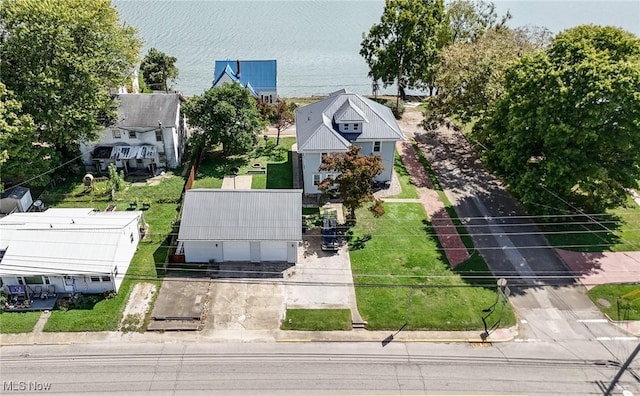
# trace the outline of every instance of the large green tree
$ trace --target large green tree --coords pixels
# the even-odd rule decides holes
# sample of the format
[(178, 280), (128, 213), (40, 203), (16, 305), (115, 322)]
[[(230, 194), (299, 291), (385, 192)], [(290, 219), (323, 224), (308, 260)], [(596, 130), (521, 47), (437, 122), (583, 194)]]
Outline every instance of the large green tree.
[(495, 110), (484, 124), (476, 125), (473, 134), (488, 149), (484, 154), (488, 165), (496, 171), (525, 203), (535, 206), (537, 212), (568, 203), (587, 211), (598, 211), (620, 204), (626, 197), (625, 188), (636, 187), (640, 176), (640, 39), (632, 34), (617, 28), (590, 25), (574, 27), (559, 34), (546, 51), (524, 57), (506, 72), (506, 93), (497, 103)]
[(451, 117), (463, 123), (468, 123), (483, 117), (492, 108), (495, 101), (503, 95), (506, 89), (504, 81), (505, 70), (520, 57), (541, 48), (539, 35), (548, 34), (547, 30), (533, 31), (522, 29), (511, 30), (503, 28), (489, 30), (473, 40), (461, 40), (450, 45), (441, 50), (435, 69), (435, 84), (438, 88), (437, 95), (428, 98), (423, 126), (427, 129), (433, 129), (442, 124), (447, 117)]
[(117, 13), (109, 0), (3, 0), (0, 9), (1, 32), (0, 37), (0, 78), (22, 104), (23, 111), (31, 116), (38, 130), (39, 141), (53, 145), (59, 150), (73, 151), (79, 139), (93, 140), (100, 125), (108, 123), (115, 114), (115, 106), (108, 90), (124, 85), (138, 59), (140, 43), (133, 28), (120, 26)]
[(30, 185), (37, 186), (46, 185), (49, 181), (50, 162), (56, 159), (56, 151), (48, 145), (40, 143), (35, 125), (30, 115), (23, 113), (21, 103), (14, 96), (12, 92), (7, 90), (4, 84), (0, 82), (0, 192), (5, 183), (11, 185), (23, 183), (28, 181)]
[(490, 30), (500, 30), (506, 28), (506, 23), (511, 17), (509, 12), (499, 18), (496, 11), (495, 6), (492, 2), (481, 0), (455, 0), (447, 4), (446, 9), (446, 20), (448, 23), (443, 30), (445, 40), (448, 44), (464, 42), (473, 42), (477, 40)]
[(154, 48), (151, 48), (142, 60), (140, 68), (146, 85), (148, 87), (155, 90), (163, 90), (166, 92), (173, 87), (169, 82), (175, 82), (178, 76), (179, 71), (175, 64), (178, 59)]
[(257, 109), (256, 101), (251, 95), (249, 91), (236, 83), (228, 83), (217, 87), (211, 88), (200, 95), (191, 97), (184, 105), (184, 110), (190, 125), (199, 129), (200, 133), (196, 135), (197, 145), (205, 149), (221, 145), (224, 156), (246, 153), (257, 141), (257, 135), (266, 125)]
[(351, 146), (347, 152), (337, 152), (323, 156), (319, 170), (337, 172), (336, 176), (327, 178), (318, 185), (318, 189), (324, 192), (337, 192), (344, 205), (349, 212), (349, 217), (352, 221), (356, 220), (356, 210), (368, 202), (374, 203), (370, 208), (374, 215), (379, 216), (385, 213), (381, 202), (374, 197), (372, 187), (375, 179), (383, 170), (382, 160), (379, 155), (367, 156), (361, 154), (360, 147)]
[(364, 57), (370, 69), (369, 75), (377, 85), (380, 80), (385, 88), (396, 82), (398, 90), (398, 96), (406, 99), (405, 89), (410, 88), (416, 88), (421, 89), (433, 87), (433, 69), (438, 49), (439, 37), (443, 28), (444, 14), (443, 0), (386, 0), (385, 7), (379, 23), (372, 26), (368, 34), (364, 36), (361, 45), (360, 55)]

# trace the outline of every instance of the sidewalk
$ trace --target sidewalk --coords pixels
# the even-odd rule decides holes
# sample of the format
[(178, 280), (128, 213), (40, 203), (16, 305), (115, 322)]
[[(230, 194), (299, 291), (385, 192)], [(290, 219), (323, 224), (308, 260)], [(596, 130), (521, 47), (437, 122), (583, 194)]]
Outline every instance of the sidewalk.
[(399, 331), (395, 330), (379, 331), (358, 330), (313, 332), (309, 331), (255, 330), (204, 331), (182, 332), (148, 332), (144, 333), (98, 332), (63, 333), (43, 333), (1, 334), (0, 339), (0, 346), (25, 345), (62, 345), (121, 342), (162, 343), (233, 342), (368, 342), (380, 343), (397, 342), (474, 343), (483, 343), (487, 344), (513, 341), (517, 335), (519, 330), (515, 327), (504, 329), (496, 329), (484, 342), (481, 337), (481, 331)]

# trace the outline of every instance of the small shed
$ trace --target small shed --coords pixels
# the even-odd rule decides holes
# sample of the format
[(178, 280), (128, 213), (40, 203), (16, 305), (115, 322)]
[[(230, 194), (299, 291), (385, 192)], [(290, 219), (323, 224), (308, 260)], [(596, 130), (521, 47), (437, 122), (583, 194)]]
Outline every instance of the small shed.
[(27, 212), (33, 203), (33, 200), (29, 188), (20, 186), (16, 186), (8, 189), (0, 195), (0, 213), (4, 214), (8, 214), (14, 211), (21, 212)]

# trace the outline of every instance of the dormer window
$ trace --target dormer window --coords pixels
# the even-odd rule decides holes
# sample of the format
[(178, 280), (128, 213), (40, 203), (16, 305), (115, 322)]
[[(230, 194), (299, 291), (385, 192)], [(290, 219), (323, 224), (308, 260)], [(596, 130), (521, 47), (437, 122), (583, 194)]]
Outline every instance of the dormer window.
[(350, 124), (346, 123), (344, 124), (343, 125), (343, 130), (345, 131), (349, 131), (349, 125)]
[(353, 125), (353, 129), (354, 131), (358, 131), (359, 129), (359, 125), (358, 123), (354, 123)]

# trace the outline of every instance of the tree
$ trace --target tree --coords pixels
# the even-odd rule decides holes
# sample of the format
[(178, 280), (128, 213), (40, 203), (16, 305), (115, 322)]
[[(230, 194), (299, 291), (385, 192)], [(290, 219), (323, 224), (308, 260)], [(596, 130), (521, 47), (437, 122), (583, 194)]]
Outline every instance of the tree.
[(484, 154), (486, 163), (498, 173), (524, 202), (538, 211), (549, 211), (549, 207), (556, 207), (564, 201), (584, 210), (600, 212), (606, 208), (617, 206), (626, 199), (625, 188), (637, 187), (640, 174), (640, 40), (632, 34), (617, 28), (590, 25), (572, 28), (559, 34), (546, 51), (524, 57), (506, 71), (506, 93), (497, 103), (495, 109), (483, 125), (476, 125), (472, 134), (488, 149)]
[(395, 80), (398, 90), (398, 97), (406, 99), (405, 88), (433, 88), (433, 70), (438, 48), (438, 37), (443, 27), (444, 13), (444, 6), (442, 0), (386, 0), (385, 8), (381, 17), (380, 23), (373, 25), (368, 34), (364, 36), (361, 45), (360, 55), (364, 57), (370, 69), (369, 76), (376, 82), (381, 79), (384, 88), (390, 86)]
[(512, 17), (509, 12), (499, 18), (495, 10), (495, 5), (491, 2), (480, 0), (454, 0), (446, 6), (446, 18), (448, 25), (444, 30), (447, 44), (474, 42), (484, 35), (488, 30), (501, 30), (506, 28), (506, 22)]
[(452, 44), (441, 50), (435, 70), (435, 85), (439, 88), (436, 96), (428, 98), (423, 125), (426, 129), (434, 129), (444, 122), (446, 117), (451, 117), (466, 124), (483, 117), (492, 107), (496, 100), (502, 96), (505, 91), (504, 74), (507, 67), (520, 57), (541, 48), (539, 36), (546, 34), (546, 30), (532, 33), (524, 29), (504, 29), (487, 31), (473, 41), (461, 40)]
[(22, 112), (22, 105), (14, 96), (12, 92), (7, 90), (4, 84), (0, 82), (0, 191), (5, 181), (11, 184), (19, 184), (29, 180), (32, 186), (45, 186), (49, 181), (50, 162), (56, 158), (55, 150), (49, 146), (38, 142), (37, 130), (31, 116)]
[(348, 209), (350, 219), (356, 220), (355, 211), (367, 202), (374, 202), (370, 209), (377, 217), (385, 213), (382, 203), (373, 196), (372, 187), (376, 177), (383, 171), (382, 159), (379, 155), (369, 156), (361, 155), (359, 146), (351, 146), (347, 152), (336, 152), (329, 155), (323, 155), (319, 170), (339, 172), (336, 177), (329, 177), (325, 179), (318, 185), (318, 189), (324, 192), (336, 191), (340, 196), (344, 206)]
[(184, 108), (185, 113), (191, 125), (200, 129), (201, 133), (197, 137), (197, 145), (203, 148), (211, 148), (221, 144), (224, 156), (244, 153), (257, 143), (257, 135), (265, 126), (256, 107), (256, 102), (248, 90), (236, 83), (227, 83), (218, 87), (210, 88), (201, 95), (192, 97), (185, 103)]
[(272, 124), (277, 130), (277, 136), (276, 145), (279, 145), (279, 141), (281, 132), (286, 129), (295, 124), (295, 109), (297, 108), (296, 104), (292, 102), (288, 102), (284, 99), (278, 99), (277, 103), (273, 108), (273, 110), (270, 114), (269, 119)]
[(166, 92), (172, 87), (168, 82), (169, 80), (174, 81), (178, 78), (178, 69), (175, 65), (177, 58), (168, 55), (152, 47), (145, 56), (140, 67), (144, 80), (147, 86), (153, 89), (157, 89), (161, 88)]
[(133, 28), (119, 25), (117, 13), (109, 0), (76, 0), (54, 1), (30, 0), (3, 0), (0, 9), (0, 23), (2, 30), (0, 37), (0, 65), (2, 80), (22, 104), (23, 111), (31, 116), (38, 131), (38, 141), (54, 146), (58, 151), (73, 152), (79, 139), (93, 140), (101, 126), (109, 123), (115, 116), (115, 105), (108, 89), (122, 86), (130, 75), (137, 61), (140, 42)]

